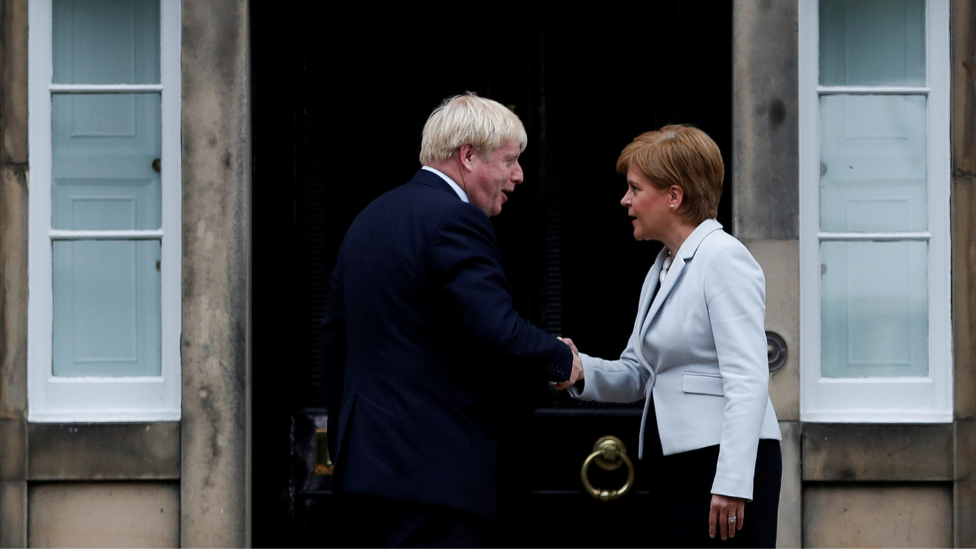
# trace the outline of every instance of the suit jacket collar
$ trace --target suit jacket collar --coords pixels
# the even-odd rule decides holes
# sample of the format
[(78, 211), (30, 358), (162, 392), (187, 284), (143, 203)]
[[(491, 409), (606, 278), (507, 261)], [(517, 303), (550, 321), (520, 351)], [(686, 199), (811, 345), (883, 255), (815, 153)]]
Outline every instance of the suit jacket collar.
[(709, 219), (702, 222), (687, 238), (674, 256), (673, 261), (663, 284), (655, 295), (653, 289), (660, 285), (658, 281), (663, 264), (668, 255), (666, 248), (661, 251), (652, 267), (649, 276), (654, 275), (649, 294), (655, 296), (651, 300), (649, 295), (642, 299), (641, 312), (647, 310), (639, 333), (642, 341), (649, 326), (671, 291), (676, 285), (685, 266), (694, 256), (706, 236), (711, 233), (723, 227), (717, 220)]
[(418, 184), (437, 189), (443, 192), (445, 192), (461, 200), (457, 194), (441, 177), (434, 173), (426, 170), (420, 169), (408, 183), (409, 184)]
[(711, 233), (717, 230), (722, 229), (722, 225), (715, 219), (707, 219), (698, 225), (679, 248), (677, 256), (681, 257), (685, 262), (694, 256), (706, 236)]

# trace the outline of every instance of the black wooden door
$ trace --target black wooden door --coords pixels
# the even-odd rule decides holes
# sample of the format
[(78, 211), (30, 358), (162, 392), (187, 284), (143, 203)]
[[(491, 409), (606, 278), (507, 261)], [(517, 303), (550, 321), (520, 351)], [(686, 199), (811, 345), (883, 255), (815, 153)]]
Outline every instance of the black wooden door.
[[(626, 185), (613, 168), (619, 151), (637, 134), (670, 123), (692, 123), (715, 138), (729, 164), (731, 145), (731, 5), (707, 0), (682, 0), (616, 10), (595, 6), (574, 13), (525, 8), (511, 14), (483, 6), (430, 13), (404, 7), (345, 6), (341, 13), (318, 3), (294, 10), (252, 2), (253, 148), (254, 152), (253, 235), (253, 539), (256, 546), (344, 545), (335, 527), (347, 520), (328, 492), (328, 477), (313, 472), (314, 433), (326, 415), (314, 363), (314, 329), (324, 309), (327, 282), (341, 238), (355, 215), (374, 197), (406, 181), (417, 170), (420, 135), (426, 116), (444, 97), (470, 90), (511, 106), (529, 131), (529, 145), (521, 160), (527, 177), (495, 222), (501, 252), (519, 312), (552, 333), (572, 337), (584, 352), (610, 358), (618, 356), (629, 337), (642, 280), (659, 248), (657, 244), (634, 242), (630, 222), (619, 202)], [(574, 402), (544, 387), (527, 387), (509, 400), (500, 466), (498, 546), (647, 546), (648, 463), (635, 460), (641, 405), (603, 405)], [(634, 490), (619, 500), (601, 503), (584, 492), (579, 471), (597, 439), (608, 434), (622, 439), (636, 467)], [(622, 470), (593, 472), (593, 483), (611, 489), (623, 483), (627, 474)], [(730, 206), (723, 196), (719, 219), (728, 225)], [(726, 198), (732, 182), (726, 177)]]

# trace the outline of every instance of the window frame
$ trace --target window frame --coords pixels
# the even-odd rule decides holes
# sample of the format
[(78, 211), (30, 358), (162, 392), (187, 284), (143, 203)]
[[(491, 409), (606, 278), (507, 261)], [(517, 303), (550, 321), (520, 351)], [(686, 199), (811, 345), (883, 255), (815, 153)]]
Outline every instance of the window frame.
[[(32, 422), (117, 422), (178, 420), (181, 416), (181, 226), (181, 7), (179, 0), (160, 0), (160, 83), (148, 85), (90, 85), (53, 83), (52, 0), (30, 0), (28, 8), (28, 91), (30, 182), (28, 238), (29, 292), (28, 315), (28, 420)], [(81, 231), (52, 229), (52, 96), (58, 94), (93, 93), (159, 93), (161, 100), (161, 226), (159, 230), (141, 231)], [(52, 370), (53, 326), (53, 241), (79, 239), (147, 239), (160, 241), (161, 325), (161, 375), (121, 377), (55, 377)]]
[[(923, 87), (859, 86), (821, 86), (819, 82), (819, 0), (799, 0), (798, 11), (799, 230), (800, 266), (800, 420), (807, 422), (864, 423), (944, 423), (953, 420), (953, 391), (951, 313), (950, 184), (950, 92), (949, 0), (926, 0), (925, 15), (926, 81)], [(829, 93), (917, 95), (927, 95), (927, 234), (883, 233), (857, 236), (851, 240), (904, 240), (925, 239), (928, 243), (928, 377), (823, 378), (821, 357), (821, 273), (820, 244), (827, 240), (848, 240), (842, 235), (820, 231), (820, 97)]]

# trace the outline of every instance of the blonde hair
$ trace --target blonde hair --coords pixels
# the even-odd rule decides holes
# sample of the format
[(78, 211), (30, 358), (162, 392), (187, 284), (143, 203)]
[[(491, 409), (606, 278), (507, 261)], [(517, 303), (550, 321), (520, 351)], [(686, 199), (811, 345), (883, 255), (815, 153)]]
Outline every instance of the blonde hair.
[(684, 190), (683, 203), (676, 213), (686, 221), (697, 224), (707, 219), (716, 217), (723, 187), (724, 165), (719, 148), (707, 134), (697, 128), (686, 125), (669, 125), (657, 130), (641, 134), (623, 149), (617, 161), (617, 171), (625, 175), (630, 168), (635, 168), (650, 181), (653, 186), (662, 190), (675, 184)]
[(527, 142), (527, 135), (523, 125), (519, 119), (512, 111), (495, 101), (469, 93), (448, 98), (432, 112), (424, 126), (420, 156), (420, 162), (425, 165), (448, 159), (465, 144), (470, 144), (481, 154), (487, 154), (509, 142), (518, 144), (521, 150), (525, 149)]

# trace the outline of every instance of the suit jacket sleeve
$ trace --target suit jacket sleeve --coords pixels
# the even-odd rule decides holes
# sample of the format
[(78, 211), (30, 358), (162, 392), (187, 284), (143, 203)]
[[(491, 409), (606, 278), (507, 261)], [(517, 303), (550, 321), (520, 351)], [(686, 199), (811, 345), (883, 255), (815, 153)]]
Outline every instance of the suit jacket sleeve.
[(705, 297), (726, 400), (721, 434), (720, 451), (712, 493), (738, 497), (751, 498), (754, 471), (761, 428), (769, 400), (767, 346), (765, 335), (765, 280), (761, 268), (744, 246), (731, 246), (708, 264), (704, 280)]
[[(540, 371), (551, 381), (569, 380), (572, 368), (572, 353), (568, 346), (521, 318), (515, 310), (498, 252), (493, 228), (489, 220), (480, 210), (468, 205), (449, 209), (439, 224), (431, 251), (436, 280), (451, 318), (457, 319), (460, 331), (469, 336), (477, 348), (471, 350), (489, 357), (505, 360), (489, 360), (492, 365), (515, 364), (534, 368)], [(485, 372), (486, 376), (495, 376), (503, 372)]]

